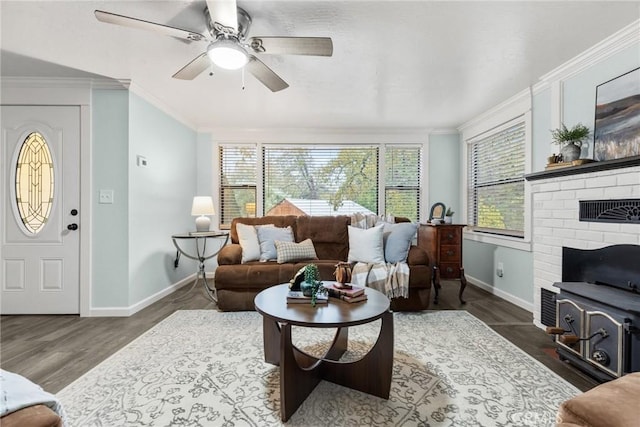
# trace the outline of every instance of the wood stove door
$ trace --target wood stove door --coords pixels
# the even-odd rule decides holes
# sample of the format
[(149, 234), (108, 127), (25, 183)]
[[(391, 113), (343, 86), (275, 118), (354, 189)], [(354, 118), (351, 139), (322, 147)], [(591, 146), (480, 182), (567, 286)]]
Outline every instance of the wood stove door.
[(584, 310), (571, 300), (565, 299), (557, 300), (556, 321), (556, 326), (560, 327), (567, 331), (564, 335), (560, 335), (556, 337), (557, 344), (573, 352), (582, 357), (584, 354), (584, 341), (580, 340), (576, 342), (570, 342), (567, 338), (574, 336), (578, 338), (585, 338), (585, 319)]
[(598, 368), (617, 377), (622, 376), (624, 369), (624, 355), (626, 350), (625, 336), (623, 328), (623, 324), (618, 322), (612, 317), (606, 313), (598, 311), (589, 311), (586, 313), (587, 319), (587, 324), (586, 337), (592, 337), (587, 341), (585, 357)]

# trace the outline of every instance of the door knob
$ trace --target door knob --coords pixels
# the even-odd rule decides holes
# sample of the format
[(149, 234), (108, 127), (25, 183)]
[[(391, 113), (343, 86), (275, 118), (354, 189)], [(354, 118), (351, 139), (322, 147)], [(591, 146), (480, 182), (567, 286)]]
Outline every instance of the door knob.
[(74, 231), (78, 229), (78, 225), (76, 223), (72, 223), (67, 226), (67, 229), (70, 230)]
[(78, 215), (78, 210), (76, 209), (72, 209), (70, 212), (71, 215), (74, 216)]

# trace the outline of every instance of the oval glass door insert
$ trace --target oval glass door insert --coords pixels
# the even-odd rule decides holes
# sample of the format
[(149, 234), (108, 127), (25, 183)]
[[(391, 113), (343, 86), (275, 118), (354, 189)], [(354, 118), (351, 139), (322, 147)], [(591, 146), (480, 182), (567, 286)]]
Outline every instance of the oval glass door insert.
[(50, 149), (43, 135), (38, 132), (32, 132), (27, 136), (20, 149), (16, 164), (15, 180), (16, 202), (20, 218), (27, 232), (34, 235), (43, 229), (50, 215), (54, 198), (54, 167)]

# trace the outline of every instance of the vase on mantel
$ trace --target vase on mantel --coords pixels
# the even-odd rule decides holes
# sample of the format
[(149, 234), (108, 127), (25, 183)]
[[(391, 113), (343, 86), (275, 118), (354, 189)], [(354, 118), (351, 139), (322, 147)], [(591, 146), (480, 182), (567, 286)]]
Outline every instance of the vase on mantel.
[(560, 151), (562, 158), (562, 162), (571, 162), (580, 158), (581, 148), (573, 142), (568, 142)]

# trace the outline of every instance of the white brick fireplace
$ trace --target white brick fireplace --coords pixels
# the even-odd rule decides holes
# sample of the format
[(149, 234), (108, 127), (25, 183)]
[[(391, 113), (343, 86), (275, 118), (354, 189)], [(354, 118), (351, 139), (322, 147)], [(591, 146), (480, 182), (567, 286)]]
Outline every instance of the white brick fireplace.
[[(617, 169), (603, 170), (546, 178), (540, 176), (531, 181), (531, 192), (533, 204), (533, 234), (534, 314), (534, 322), (537, 326), (542, 327), (540, 312), (541, 300), (541, 288), (557, 292), (558, 288), (552, 287), (553, 283), (561, 281), (562, 246), (584, 249), (594, 249), (616, 244), (633, 244), (640, 245), (640, 224), (634, 223), (626, 224), (579, 221), (579, 201), (591, 200), (640, 199), (640, 165)], [(534, 175), (544, 175), (542, 172)]]

